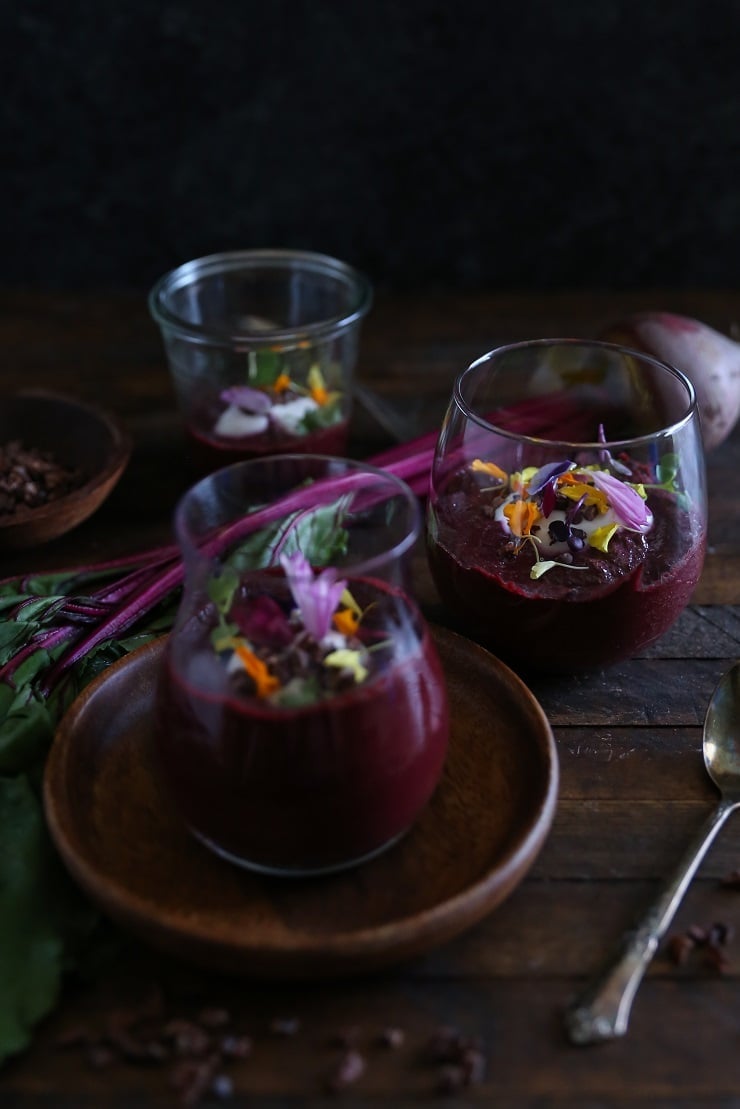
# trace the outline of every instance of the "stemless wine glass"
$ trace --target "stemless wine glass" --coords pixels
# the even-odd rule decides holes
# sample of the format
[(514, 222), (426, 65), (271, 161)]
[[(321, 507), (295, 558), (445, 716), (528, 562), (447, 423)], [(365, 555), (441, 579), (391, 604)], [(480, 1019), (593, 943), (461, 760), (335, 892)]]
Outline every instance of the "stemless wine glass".
[(178, 405), (183, 415), (195, 470), (204, 474), (238, 459), (290, 452), (342, 455), (346, 451), (354, 372), (358, 350), (360, 323), (372, 304), (372, 288), (366, 277), (342, 261), (314, 252), (271, 249), (223, 252), (189, 261), (161, 277), (149, 294), (149, 308), (161, 331)]
[(638, 653), (670, 627), (688, 602), (701, 572), (706, 544), (706, 496), (704, 458), (696, 400), (691, 382), (678, 370), (647, 355), (608, 343), (560, 339), (516, 343), (487, 353), (458, 376), (436, 449), (427, 518), (427, 548), (432, 573), (445, 607), (460, 626), (509, 661), (525, 669), (574, 672), (584, 667), (599, 667)]
[(418, 503), (403, 481), (367, 465), (330, 457), (290, 455), (236, 463), (202, 480), (185, 494), (175, 512), (175, 528), (185, 564), (185, 586), (175, 625), (168, 642), (158, 688), (157, 745), (164, 779), (191, 832), (217, 853), (243, 866), (269, 873), (297, 875), (326, 872), (358, 863), (389, 846), (409, 829), (435, 789), (445, 760), (449, 728), (446, 689), (438, 657), (427, 627), (411, 595), (409, 560), (423, 523)]

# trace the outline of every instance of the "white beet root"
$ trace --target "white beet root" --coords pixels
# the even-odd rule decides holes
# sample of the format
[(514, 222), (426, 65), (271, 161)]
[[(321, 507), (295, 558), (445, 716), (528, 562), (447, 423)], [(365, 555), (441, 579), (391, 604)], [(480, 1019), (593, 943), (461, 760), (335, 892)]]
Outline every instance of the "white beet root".
[(718, 331), (695, 319), (665, 312), (644, 312), (633, 314), (614, 324), (603, 333), (602, 338), (652, 355), (682, 371), (691, 381), (696, 391), (701, 420), (705, 449), (710, 450), (718, 445), (729, 435), (740, 415), (740, 344)]

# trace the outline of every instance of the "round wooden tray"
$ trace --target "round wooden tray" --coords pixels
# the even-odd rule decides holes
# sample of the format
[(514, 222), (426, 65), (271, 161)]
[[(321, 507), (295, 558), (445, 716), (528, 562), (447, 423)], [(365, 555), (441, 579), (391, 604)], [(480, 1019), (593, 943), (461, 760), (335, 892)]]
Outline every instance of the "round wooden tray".
[(308, 978), (363, 972), (421, 954), (471, 926), (502, 902), (522, 879), (544, 843), (554, 815), (558, 782), (557, 754), (550, 726), (538, 702), (518, 677), (486, 650), (445, 629), (432, 629), (447, 679), (452, 725), (450, 749), (443, 777), (430, 803), (408, 835), (382, 855), (354, 869), (326, 877), (294, 879), (264, 877), (230, 865), (206, 849), (188, 833), (159, 782), (154, 761), (152, 711), (156, 675), (165, 639), (154, 641), (111, 666), (80, 695), (61, 722), (45, 771), (44, 802), (51, 835), (74, 878), (109, 916), (153, 946), (207, 967), (261, 977)]

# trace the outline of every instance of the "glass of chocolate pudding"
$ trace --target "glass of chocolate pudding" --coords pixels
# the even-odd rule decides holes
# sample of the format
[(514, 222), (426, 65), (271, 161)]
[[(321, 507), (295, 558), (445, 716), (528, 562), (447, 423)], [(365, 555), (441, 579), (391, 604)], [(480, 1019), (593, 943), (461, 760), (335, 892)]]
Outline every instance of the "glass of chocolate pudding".
[(423, 524), (418, 502), (403, 481), (363, 464), (322, 456), (288, 455), (236, 463), (203, 479), (186, 493), (176, 509), (175, 529), (187, 571), (184, 592), (159, 679), (157, 702), (157, 750), (163, 778), (186, 824), (197, 838), (220, 855), (247, 868), (280, 875), (320, 874), (354, 865), (389, 847), (410, 828), (436, 789), (446, 755), (449, 727), (445, 681), (430, 633), (411, 594), (409, 561)]
[(436, 449), (427, 514), (427, 548), (433, 578), (452, 622), (520, 670), (574, 673), (638, 655), (670, 627), (688, 603), (701, 572), (706, 542), (706, 495), (704, 457), (695, 392), (682, 372), (649, 356), (611, 344), (574, 339), (528, 341), (502, 347), (479, 358), (457, 378)]

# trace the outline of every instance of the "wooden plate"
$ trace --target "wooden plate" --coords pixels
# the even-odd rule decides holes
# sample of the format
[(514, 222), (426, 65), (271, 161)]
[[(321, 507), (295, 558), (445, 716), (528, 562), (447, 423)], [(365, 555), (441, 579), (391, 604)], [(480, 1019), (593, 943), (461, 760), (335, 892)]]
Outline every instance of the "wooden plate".
[(152, 710), (155, 682), (164, 640), (159, 639), (115, 663), (79, 696), (60, 725), (46, 768), (43, 799), (52, 836), (72, 875), (108, 915), (155, 947), (211, 968), (263, 977), (305, 978), (361, 972), (421, 954), (474, 924), (506, 898), (529, 869), (547, 836), (555, 811), (558, 780), (557, 753), (549, 724), (539, 704), (520, 679), (492, 655), (461, 636), (436, 627), (433, 634), (444, 666), (451, 704), (452, 736), (446, 768), (435, 795), (411, 832), (384, 854), (352, 870), (320, 878), (268, 878), (248, 872), (219, 859), (188, 834), (159, 783), (153, 756)]
[(0, 515), (0, 549), (24, 549), (44, 543), (69, 531), (90, 516), (110, 493), (126, 467), (131, 451), (130, 438), (113, 415), (95, 406), (65, 395), (42, 390), (29, 390), (0, 398), (0, 445), (17, 438), (27, 447), (50, 453), (62, 464), (80, 471), (83, 477), (82, 485), (62, 496), (36, 508), (21, 507), (13, 513)]

